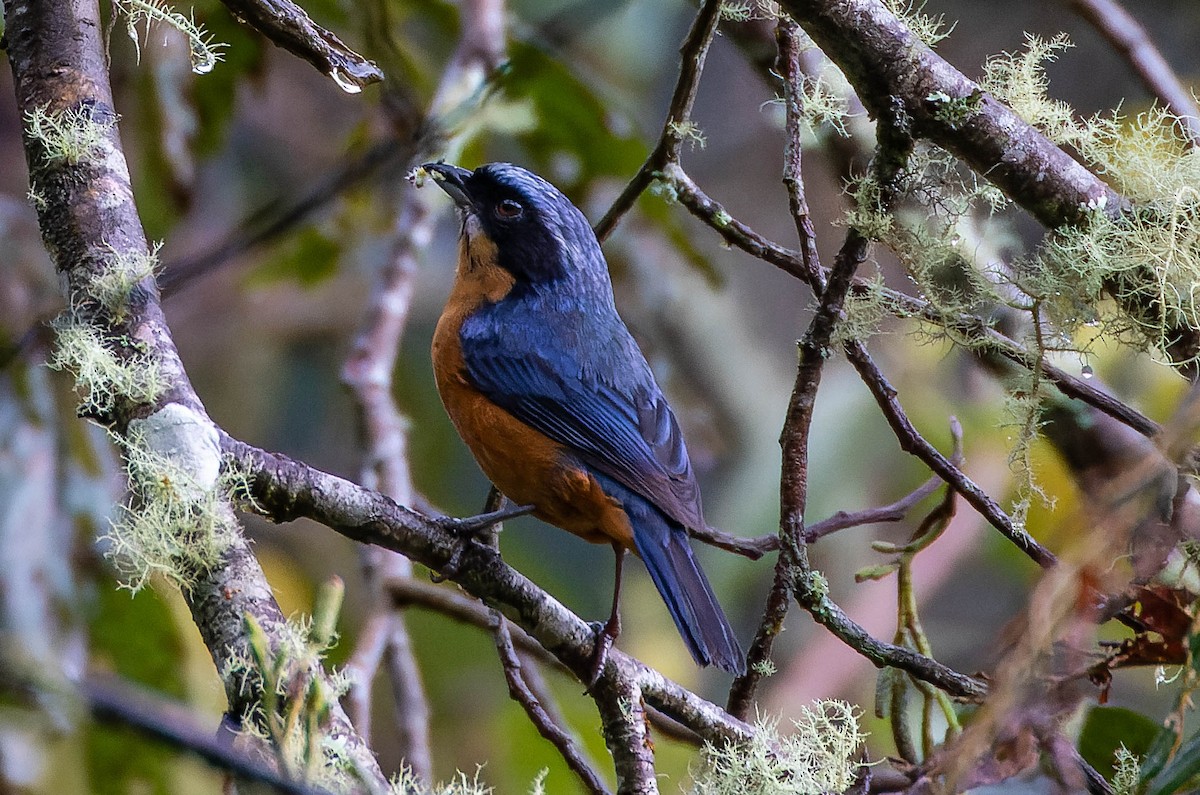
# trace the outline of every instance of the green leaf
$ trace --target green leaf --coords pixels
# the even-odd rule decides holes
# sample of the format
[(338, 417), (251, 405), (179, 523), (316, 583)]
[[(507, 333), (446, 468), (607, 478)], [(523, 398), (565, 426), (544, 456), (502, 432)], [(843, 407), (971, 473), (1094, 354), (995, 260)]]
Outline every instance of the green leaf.
[(1141, 761), (1140, 778), (1143, 783), (1151, 780), (1164, 768), (1176, 738), (1175, 732), (1165, 727), (1161, 727), (1157, 735)]
[(332, 276), (336, 271), (341, 250), (339, 244), (312, 226), (306, 226), (288, 240), (285, 245), (251, 273), (248, 280), (249, 286), (264, 286), (286, 281), (294, 281), (306, 287), (314, 287)]
[(1195, 792), (1195, 779), (1200, 773), (1200, 733), (1197, 733), (1184, 742), (1176, 754), (1150, 785), (1146, 795), (1169, 795), (1180, 792)]
[(1097, 707), (1088, 711), (1079, 739), (1079, 750), (1082, 757), (1094, 768), (1108, 779), (1112, 779), (1116, 749), (1123, 744), (1132, 753), (1145, 760), (1161, 729), (1160, 724), (1137, 712), (1119, 707)]

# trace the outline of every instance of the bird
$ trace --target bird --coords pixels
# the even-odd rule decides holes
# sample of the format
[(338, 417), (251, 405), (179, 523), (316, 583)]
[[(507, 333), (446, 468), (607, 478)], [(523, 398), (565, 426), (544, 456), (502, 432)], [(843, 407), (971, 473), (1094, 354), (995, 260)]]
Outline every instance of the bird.
[(629, 550), (643, 561), (690, 654), (700, 666), (714, 665), (738, 676), (745, 672), (745, 654), (689, 544), (688, 529), (706, 528), (697, 480), (677, 421), (642, 352), (618, 314), (606, 260), (587, 218), (551, 182), (512, 163), (489, 163), (472, 170), (438, 162), (420, 168), (455, 201), (462, 220), (455, 279), (433, 337), (431, 355), (437, 388), (451, 421), (493, 486), (516, 504), (533, 506), (533, 516), (591, 542), (611, 544), (616, 557), (612, 613), (597, 635), (590, 684), (594, 684), (620, 628), (619, 603), (623, 560)]

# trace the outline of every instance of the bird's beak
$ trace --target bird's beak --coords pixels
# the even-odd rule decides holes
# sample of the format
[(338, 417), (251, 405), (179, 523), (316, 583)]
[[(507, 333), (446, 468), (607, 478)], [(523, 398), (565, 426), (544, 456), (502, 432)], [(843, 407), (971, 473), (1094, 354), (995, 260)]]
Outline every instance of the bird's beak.
[(473, 176), (471, 171), (455, 166), (443, 163), (428, 163), (421, 166), (441, 188), (453, 199), (457, 206), (465, 210), (472, 210), (473, 202), (466, 188), (466, 180)]

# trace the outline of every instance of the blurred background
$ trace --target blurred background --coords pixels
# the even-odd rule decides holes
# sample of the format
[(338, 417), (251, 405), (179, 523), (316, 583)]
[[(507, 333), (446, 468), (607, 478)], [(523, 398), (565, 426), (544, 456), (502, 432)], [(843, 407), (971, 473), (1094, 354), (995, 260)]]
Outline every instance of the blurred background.
[[(239, 26), (218, 3), (199, 0), (194, 17), (229, 47), (210, 75), (191, 74), (185, 45), (162, 28), (143, 33), (140, 64), (119, 23), (109, 46), (120, 126), (147, 235), (160, 242), (164, 273), (196, 273), (167, 296), (164, 307), (189, 374), (213, 419), (235, 437), (356, 480), (364, 461), (355, 405), (339, 375), (366, 312), (374, 275), (389, 255), (410, 162), (377, 156), (347, 188), (332, 191), (327, 182), (397, 135), (404, 108), (425, 107), (457, 40), (457, 7), (448, 3), (312, 0), (307, 12), (378, 63), (389, 79), (352, 96), (309, 66)], [(813, 296), (793, 278), (734, 250), (659, 196), (646, 195), (605, 245), (621, 312), (643, 346), (684, 427), (712, 525), (743, 536), (774, 533), (778, 522), (779, 433)], [(76, 419), (68, 378), (43, 368), (47, 342), (35, 333), (0, 376), (0, 555), (13, 563), (3, 584), (5, 620), (73, 668), (108, 669), (189, 703), (215, 726), (225, 702), (218, 677), (175, 588), (160, 582), (134, 596), (120, 589), (94, 544), (121, 493), (118, 464), (104, 434)], [(677, 71), (677, 48), (696, 9), (680, 2), (527, 2), (509, 5), (510, 63), (484, 132), (467, 147), (460, 166), (506, 159), (532, 168), (562, 187), (594, 222), (635, 172), (659, 133)], [(414, 609), (408, 619), (432, 706), (436, 772), (440, 778), (475, 769), (500, 792), (522, 792), (544, 766), (549, 792), (574, 792), (575, 780), (508, 697), (490, 635)], [(713, 44), (694, 114), (706, 141), (684, 157), (689, 174), (733, 215), (784, 246), (797, 245), (780, 177), (784, 136), (777, 92), (728, 34)], [(943, 538), (917, 559), (916, 580), (922, 618), (938, 659), (965, 673), (987, 669), (1037, 570), (965, 506)], [(11, 705), (0, 707), (4, 776), (16, 792), (212, 792), (220, 778), (202, 765), (110, 727), (37, 716)], [(937, 51), (973, 78), (989, 54), (1022, 48), (1025, 33), (1068, 33), (1076, 47), (1048, 66), (1052, 94), (1086, 114), (1119, 106), (1133, 113), (1149, 103), (1142, 84), (1066, 2), (931, 0), (925, 10), (955, 25)], [(1013, 498), (1001, 385), (952, 347), (913, 339), (909, 324), (892, 320), (868, 344), (920, 431), (947, 452), (951, 414), (965, 426), (966, 471), (1005, 506)], [(427, 503), (454, 516), (479, 512), (489, 487), (445, 417), (434, 389), (428, 353), (432, 330), (450, 286), (458, 226), (446, 199), (435, 237), (422, 258), (395, 376), (397, 401), (408, 418), (412, 477)], [(836, 356), (825, 370), (811, 442), (808, 521), (897, 500), (929, 477), (918, 461), (903, 453), (852, 369)], [(11, 347), (61, 308), (57, 279), (39, 241), (9, 71), (0, 68), (0, 342)], [(352, 653), (367, 609), (359, 549), (329, 530), (302, 522), (276, 528), (250, 517), (247, 528), (284, 612), (309, 611), (317, 585), (336, 574), (348, 583), (335, 665)], [(862, 706), (871, 731), (876, 670), (794, 609), (777, 647), (779, 670), (762, 688), (761, 710), (786, 722), (814, 697), (842, 697)], [(509, 562), (588, 620), (604, 618), (611, 595), (611, 554), (528, 518), (507, 523), (500, 546)], [(923, 512), (902, 523), (846, 530), (817, 542), (811, 553), (838, 603), (879, 638), (890, 639), (895, 629), (895, 580), (854, 584), (856, 570), (885, 561), (868, 546), (873, 539), (906, 540)], [(694, 667), (642, 567), (629, 567), (620, 647), (721, 704), (729, 677)], [(1160, 420), (1182, 394), (1182, 379), (1145, 356), (1100, 344), (1091, 357), (1059, 362), (1072, 373), (1090, 366), (1121, 398)], [(704, 548), (703, 564), (744, 643), (753, 637), (773, 567)], [(829, 263), (841, 242), (845, 183), (823, 130), (805, 153), (805, 178), (823, 259)], [(1162, 0), (1133, 9), (1185, 81), (1195, 74), (1200, 7), (1185, 0)], [(1053, 550), (1078, 494), (1062, 464), (1040, 442), (1034, 452), (1040, 480), (1057, 505), (1033, 505), (1029, 530)], [(576, 682), (554, 675), (549, 683), (594, 756), (606, 757), (592, 704)], [(1148, 670), (1118, 675), (1109, 702), (1159, 714), (1167, 707)], [(693, 749), (665, 739), (656, 743), (667, 792), (685, 784)], [(388, 693), (377, 687), (374, 744), (387, 771), (397, 767)], [(1036, 243), (1041, 230), (1016, 210), (1004, 218), (1012, 253)], [(315, 206), (259, 243), (255, 233), (307, 198)], [(868, 265), (901, 290), (908, 283), (884, 251)], [(873, 758), (893, 752), (882, 726), (868, 740)]]

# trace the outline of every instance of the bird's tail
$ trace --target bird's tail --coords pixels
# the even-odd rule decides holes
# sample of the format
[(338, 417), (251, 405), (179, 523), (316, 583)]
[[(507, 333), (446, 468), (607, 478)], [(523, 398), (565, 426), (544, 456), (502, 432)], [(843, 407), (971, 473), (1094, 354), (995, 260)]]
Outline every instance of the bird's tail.
[(638, 510), (627, 502), (625, 507), (633, 523), (635, 544), (687, 647), (699, 666), (713, 664), (730, 673), (741, 676), (745, 671), (745, 655), (692, 550), (685, 530), (671, 522), (656, 509), (644, 502)]

